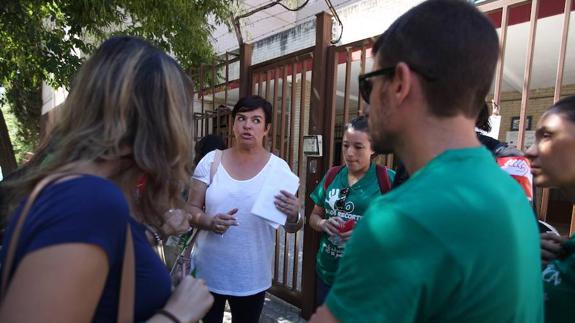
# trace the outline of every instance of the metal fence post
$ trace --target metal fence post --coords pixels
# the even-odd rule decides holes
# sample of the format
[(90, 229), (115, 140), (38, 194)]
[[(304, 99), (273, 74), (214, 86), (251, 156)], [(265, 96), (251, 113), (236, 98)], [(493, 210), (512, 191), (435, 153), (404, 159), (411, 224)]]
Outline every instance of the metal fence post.
[[(310, 121), (309, 134), (325, 136), (326, 130), (325, 120), (326, 121), (325, 113), (328, 109), (326, 97), (326, 80), (329, 76), (325, 75), (328, 63), (326, 59), (331, 38), (332, 24), (331, 16), (327, 12), (323, 12), (316, 15), (316, 42), (313, 54), (313, 65), (310, 113)], [(302, 304), (302, 315), (305, 319), (309, 319), (315, 308), (315, 257), (319, 244), (319, 239), (320, 235), (311, 228), (308, 223), (304, 228), (304, 232), (302, 274), (302, 291), (303, 295)], [(306, 215), (309, 216), (313, 207), (313, 202), (309, 197), (309, 195), (322, 178), (324, 171), (325, 158), (313, 158), (307, 158), (306, 195)]]
[(240, 47), (240, 80), (239, 97), (241, 98), (250, 94), (252, 89), (252, 81), (251, 76), (249, 70), (252, 60), (253, 45), (243, 43)]

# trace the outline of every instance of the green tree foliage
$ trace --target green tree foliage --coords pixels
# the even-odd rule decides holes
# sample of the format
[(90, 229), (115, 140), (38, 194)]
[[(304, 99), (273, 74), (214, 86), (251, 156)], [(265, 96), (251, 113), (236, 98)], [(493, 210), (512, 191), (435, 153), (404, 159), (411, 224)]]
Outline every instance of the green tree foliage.
[[(215, 23), (226, 23), (231, 13), (231, 6), (238, 7), (237, 1), (231, 0), (57, 0), (50, 1), (30, 0), (1, 0), (0, 5), (0, 85), (6, 88), (5, 98), (12, 112), (16, 117), (21, 141), (34, 145), (39, 137), (39, 119), (41, 111), (41, 86), (43, 81), (54, 87), (69, 87), (72, 78), (85, 57), (89, 55), (101, 41), (114, 34), (128, 34), (148, 39), (174, 56), (186, 70), (203, 63), (210, 63), (213, 50), (209, 40)], [(0, 140), (7, 140), (7, 134), (0, 133)]]

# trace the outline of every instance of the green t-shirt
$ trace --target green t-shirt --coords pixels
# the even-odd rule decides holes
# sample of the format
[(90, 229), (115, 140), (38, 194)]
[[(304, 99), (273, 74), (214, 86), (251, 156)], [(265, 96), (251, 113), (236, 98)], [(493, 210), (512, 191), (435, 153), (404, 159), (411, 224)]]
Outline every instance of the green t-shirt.
[(547, 265), (543, 272), (543, 276), (545, 296), (545, 323), (556, 323), (573, 322), (575, 319), (575, 235), (570, 240), (563, 245), (567, 255), (564, 258), (556, 260)]
[(539, 236), (534, 216), (521, 188), (510, 176), (501, 170), (485, 148), (468, 148), (446, 151), (431, 161), (400, 187), (376, 199), (370, 206), (348, 243), (326, 303), (332, 314), (342, 322), (393, 322), (492, 323), (505, 322), (528, 323), (543, 322), (543, 296), (540, 267)]
[[(352, 219), (358, 221), (367, 209), (372, 199), (381, 194), (377, 176), (375, 164), (372, 163), (366, 174), (360, 180), (350, 187), (348, 183), (348, 167), (343, 167), (330, 184), (326, 191), (324, 188), (325, 176), (312, 193), (310, 197), (316, 205), (324, 208), (326, 218), (338, 216), (346, 220)], [(345, 244), (337, 236), (331, 237), (325, 232), (321, 234), (320, 247), (316, 257), (316, 271), (318, 275), (326, 284), (331, 285), (338, 267), (339, 260), (343, 254)], [(346, 199), (345, 206), (345, 210), (336, 210), (335, 203), (339, 196), (340, 190), (349, 187), (349, 192)], [(393, 182), (395, 172), (388, 169), (387, 172), (391, 182)]]

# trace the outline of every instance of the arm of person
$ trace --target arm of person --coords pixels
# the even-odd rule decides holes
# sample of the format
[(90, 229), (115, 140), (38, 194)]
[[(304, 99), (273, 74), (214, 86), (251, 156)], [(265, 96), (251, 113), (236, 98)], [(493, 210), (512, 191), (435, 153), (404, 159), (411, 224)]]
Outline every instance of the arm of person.
[(191, 214), (190, 221), (193, 225), (205, 230), (211, 231), (215, 233), (222, 234), (231, 226), (237, 226), (238, 224), (234, 215), (238, 210), (237, 208), (231, 209), (227, 213), (217, 214), (213, 216), (209, 216), (203, 211), (204, 207), (206, 190), (207, 190), (207, 184), (197, 179), (193, 179), (188, 199), (188, 212)]
[(0, 310), (0, 322), (19, 322), (24, 323), (31, 322), (91, 322), (103, 290), (108, 272), (108, 259), (104, 250), (95, 245), (80, 243), (67, 243), (39, 249), (25, 256), (18, 266), (14, 274)]
[(339, 322), (336, 317), (332, 314), (327, 306), (323, 305), (317, 309), (316, 313), (314, 313), (310, 319), (309, 323), (339, 323)]
[(311, 228), (318, 232), (325, 232), (331, 236), (338, 233), (339, 218), (335, 217), (329, 219), (325, 219), (325, 209), (315, 204), (310, 217), (309, 223)]
[(543, 268), (551, 261), (561, 256), (564, 252), (562, 244), (569, 240), (567, 237), (562, 237), (552, 232), (541, 233), (540, 241), (541, 245), (541, 256), (542, 264)]
[(206, 215), (203, 210), (204, 208), (206, 189), (207, 191), (207, 184), (197, 179), (192, 179), (192, 182), (188, 198), (188, 211), (190, 212), (191, 216), (190, 222), (194, 225), (203, 229), (208, 230), (212, 230), (212, 222), (209, 216)]
[(304, 221), (303, 217), (300, 214), (300, 202), (298, 197), (286, 191), (281, 190), (279, 194), (275, 196), (274, 204), (279, 211), (283, 213), (287, 216), (286, 222), (284, 226), (285, 231), (289, 233), (294, 233), (298, 231), (303, 227)]
[(172, 323), (175, 321), (169, 318), (170, 315), (182, 322), (198, 322), (206, 314), (213, 304), (213, 297), (201, 279), (196, 279), (188, 275), (182, 280), (174, 291), (163, 309), (163, 313), (158, 313), (148, 320), (147, 323)]

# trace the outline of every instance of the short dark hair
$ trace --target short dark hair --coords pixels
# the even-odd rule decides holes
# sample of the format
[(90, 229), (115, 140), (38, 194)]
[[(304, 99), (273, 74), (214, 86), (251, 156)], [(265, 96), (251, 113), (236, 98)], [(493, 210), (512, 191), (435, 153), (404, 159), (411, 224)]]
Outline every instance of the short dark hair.
[(422, 87), (431, 111), (434, 115), (448, 117), (462, 114), (468, 117), (476, 118), (490, 88), (499, 54), (499, 45), (498, 36), (492, 23), (477, 8), (463, 0), (428, 0), (413, 8), (399, 18), (378, 38), (373, 48), (374, 56), (382, 51), (384, 53), (378, 56), (380, 68), (391, 67), (403, 61), (422, 77)]
[(263, 109), (265, 117), (265, 124), (267, 125), (272, 122), (272, 106), (270, 102), (263, 98), (257, 95), (249, 95), (240, 99), (235, 105), (232, 111), (232, 117), (235, 119), (236, 114), (239, 112), (247, 112), (255, 110), (259, 108)]
[(558, 101), (547, 110), (544, 114), (560, 114), (571, 122), (575, 123), (575, 95), (571, 95), (564, 98)]
[(198, 143), (196, 143), (195, 149), (195, 153), (194, 164), (197, 165), (202, 158), (208, 153), (212, 151), (217, 149), (222, 150), (226, 149), (226, 145), (222, 137), (218, 135), (213, 134), (209, 134), (200, 139)]
[(347, 124), (345, 125), (344, 130), (345, 131), (352, 129), (358, 131), (364, 132), (368, 133), (368, 118), (362, 115), (354, 118)]
[(490, 114), (489, 112), (489, 108), (486, 102), (484, 102), (482, 107), (476, 120), (476, 128), (477, 128), (486, 132), (490, 132), (492, 128), (489, 119)]

